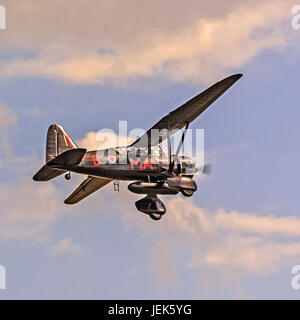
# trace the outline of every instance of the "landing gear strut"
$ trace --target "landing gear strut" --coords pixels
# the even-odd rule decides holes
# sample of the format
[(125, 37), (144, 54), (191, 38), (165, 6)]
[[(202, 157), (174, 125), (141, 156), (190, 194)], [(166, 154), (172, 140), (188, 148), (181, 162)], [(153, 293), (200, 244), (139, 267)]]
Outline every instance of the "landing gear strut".
[(120, 181), (119, 180), (115, 180), (113, 181), (114, 187), (114, 191), (119, 192), (120, 188)]
[(69, 171), (66, 175), (65, 173), (65, 178), (66, 180), (70, 180), (71, 178), (71, 174)]

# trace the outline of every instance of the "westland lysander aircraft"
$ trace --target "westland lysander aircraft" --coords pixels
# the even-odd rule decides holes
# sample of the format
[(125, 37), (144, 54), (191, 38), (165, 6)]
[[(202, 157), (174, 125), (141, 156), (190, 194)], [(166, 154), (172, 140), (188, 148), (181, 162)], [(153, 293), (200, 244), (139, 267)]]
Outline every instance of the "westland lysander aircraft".
[[(157, 195), (175, 195), (181, 192), (184, 196), (189, 197), (198, 189), (193, 177), (198, 169), (192, 159), (179, 155), (189, 124), (201, 114), (219, 97), (237, 81), (241, 78), (243, 74), (237, 74), (226, 78), (217, 83), (168, 114), (158, 122), (142, 136), (130, 145), (123, 147), (118, 147), (94, 151), (88, 151), (83, 148), (78, 148), (74, 142), (67, 134), (62, 127), (56, 124), (50, 126), (48, 130), (46, 149), (46, 164), (32, 177), (36, 181), (48, 181), (63, 174), (68, 181), (71, 177), (71, 172), (87, 175), (86, 180), (65, 200), (65, 204), (75, 204), (107, 184), (113, 181), (115, 190), (119, 190), (119, 180), (133, 181), (127, 188), (132, 192), (147, 195), (135, 203), (138, 210), (148, 215), (154, 220), (158, 220), (166, 213), (166, 208)], [(185, 128), (175, 154), (171, 154), (171, 143), (170, 136), (177, 131)], [(166, 156), (160, 145), (166, 139), (168, 146), (168, 155)], [(153, 133), (159, 131), (158, 139), (152, 137)], [(206, 171), (204, 166), (202, 172)]]

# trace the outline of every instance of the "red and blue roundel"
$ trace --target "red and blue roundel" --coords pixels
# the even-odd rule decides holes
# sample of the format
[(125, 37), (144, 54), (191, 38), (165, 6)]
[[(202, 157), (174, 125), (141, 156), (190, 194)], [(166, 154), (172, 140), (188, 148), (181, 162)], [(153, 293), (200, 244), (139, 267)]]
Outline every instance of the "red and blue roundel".
[(114, 156), (110, 156), (108, 157), (109, 163), (116, 163), (116, 157)]

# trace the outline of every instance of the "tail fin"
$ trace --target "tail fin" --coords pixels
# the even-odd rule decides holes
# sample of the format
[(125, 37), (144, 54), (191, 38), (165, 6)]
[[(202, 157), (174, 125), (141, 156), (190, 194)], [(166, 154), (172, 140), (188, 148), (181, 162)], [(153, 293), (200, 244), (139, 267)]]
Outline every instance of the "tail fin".
[[(38, 181), (48, 181), (63, 174), (68, 171), (47, 166), (56, 163), (55, 161), (61, 161), (64, 159), (66, 162), (68, 159), (67, 155), (71, 155), (68, 153), (60, 157), (59, 156), (63, 153), (77, 148), (76, 144), (74, 142), (64, 130), (62, 127), (56, 124), (54, 124), (49, 127), (47, 136), (46, 149), (46, 164), (37, 172), (33, 178), (33, 180)], [(82, 149), (78, 149), (78, 153), (75, 154), (73, 161), (78, 161), (81, 156), (81, 159), (84, 153)], [(58, 157), (59, 157), (57, 160), (53, 160)]]
[(58, 156), (62, 153), (69, 150), (77, 148), (76, 144), (74, 142), (65, 131), (62, 127), (57, 124), (54, 124), (49, 127), (47, 136), (46, 153), (46, 161), (47, 163), (52, 160)]

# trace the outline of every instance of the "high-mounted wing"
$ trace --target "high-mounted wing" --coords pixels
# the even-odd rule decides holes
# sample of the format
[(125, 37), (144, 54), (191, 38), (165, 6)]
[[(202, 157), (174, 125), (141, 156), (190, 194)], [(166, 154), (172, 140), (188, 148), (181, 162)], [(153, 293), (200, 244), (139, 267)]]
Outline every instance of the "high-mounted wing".
[[(185, 127), (187, 123), (190, 123), (198, 117), (202, 113), (219, 97), (227, 90), (238, 80), (242, 77), (242, 74), (236, 74), (226, 78), (215, 84), (190, 100), (167, 115), (158, 122), (142, 136), (137, 140), (129, 146), (142, 147), (147, 147), (150, 143), (151, 134), (151, 130), (156, 129), (161, 130), (166, 129), (173, 134), (177, 131)], [(164, 130), (162, 130), (160, 140), (162, 141), (168, 138), (168, 133)], [(158, 144), (158, 141), (151, 141), (151, 146)]]
[(67, 204), (75, 204), (77, 203), (94, 192), (98, 190), (113, 180), (110, 179), (98, 178), (89, 177), (84, 181), (83, 181), (77, 189), (66, 199), (64, 203)]

